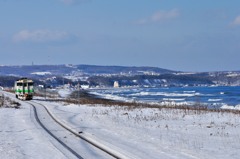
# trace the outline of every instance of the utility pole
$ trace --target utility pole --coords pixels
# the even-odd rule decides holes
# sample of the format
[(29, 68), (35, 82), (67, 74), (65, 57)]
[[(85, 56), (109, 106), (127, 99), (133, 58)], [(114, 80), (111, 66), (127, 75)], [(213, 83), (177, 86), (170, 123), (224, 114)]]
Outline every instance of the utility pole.
[(78, 105), (80, 105), (80, 85), (78, 81)]
[(46, 91), (47, 87), (46, 89), (46, 84), (44, 85), (45, 95), (45, 101), (46, 99)]

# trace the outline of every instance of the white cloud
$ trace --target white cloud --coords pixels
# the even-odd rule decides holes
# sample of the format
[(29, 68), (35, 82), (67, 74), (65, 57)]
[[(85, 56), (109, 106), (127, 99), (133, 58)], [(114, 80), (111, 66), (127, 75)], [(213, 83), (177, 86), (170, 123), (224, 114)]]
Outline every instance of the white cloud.
[(136, 22), (138, 24), (144, 24), (152, 22), (162, 22), (168, 20), (174, 19), (178, 17), (179, 15), (180, 17), (180, 12), (176, 9), (171, 9), (173, 10), (165, 11), (159, 11), (150, 16), (146, 18), (141, 19)]
[(230, 24), (233, 26), (240, 26), (240, 16), (237, 16), (233, 22)]
[(68, 33), (60, 31), (41, 30), (39, 30), (31, 31), (27, 30), (23, 30), (17, 33), (13, 36), (13, 40), (16, 42), (22, 42), (26, 41), (35, 42), (47, 42), (60, 41), (65, 39), (69, 37)]
[(148, 20), (146, 19), (141, 19), (135, 22), (135, 23), (140, 25), (148, 23)]
[(157, 12), (151, 16), (151, 21), (156, 22), (166, 20), (173, 19), (179, 16), (180, 14), (178, 10), (174, 9), (173, 10), (167, 11), (161, 11)]

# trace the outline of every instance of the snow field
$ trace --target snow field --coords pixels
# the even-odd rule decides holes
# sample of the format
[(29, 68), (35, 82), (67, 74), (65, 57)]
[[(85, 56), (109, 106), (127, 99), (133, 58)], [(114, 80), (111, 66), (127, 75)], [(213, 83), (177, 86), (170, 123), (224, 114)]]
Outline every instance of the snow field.
[(116, 149), (124, 150), (131, 153), (137, 158), (158, 158), (162, 157), (167, 158), (238, 158), (240, 154), (239, 150), (240, 146), (240, 128), (239, 115), (237, 114), (228, 113), (208, 112), (197, 110), (196, 111), (192, 110), (146, 108), (132, 109), (128, 107), (116, 106), (108, 107), (100, 105), (91, 106), (87, 105), (67, 105), (56, 103), (51, 103), (48, 108), (59, 118), (70, 125), (77, 130), (89, 135), (93, 138), (103, 141), (106, 145), (110, 147), (114, 145)]
[[(163, 108), (135, 108), (119, 106), (89, 105), (77, 105), (36, 100), (36, 102), (46, 105), (55, 116), (73, 129), (111, 148), (116, 151), (122, 152), (133, 158), (150, 158), (157, 159), (161, 158), (172, 159), (185, 159), (189, 158), (212, 159), (223, 159), (228, 158), (235, 159), (239, 158), (240, 140), (240, 123), (239, 119), (240, 115), (226, 112), (210, 112), (198, 110), (169, 109)], [(20, 102), (21, 104), (20, 109), (0, 108), (0, 158), (66, 158), (54, 145), (41, 129), (33, 120), (30, 106), (24, 102)]]
[(20, 109), (6, 108), (0, 108), (0, 159), (24, 159), (28, 158), (30, 159), (53, 158), (62, 158), (62, 159), (66, 158), (51, 142), (44, 134), (38, 126), (34, 124), (32, 120), (30, 107), (22, 105)]

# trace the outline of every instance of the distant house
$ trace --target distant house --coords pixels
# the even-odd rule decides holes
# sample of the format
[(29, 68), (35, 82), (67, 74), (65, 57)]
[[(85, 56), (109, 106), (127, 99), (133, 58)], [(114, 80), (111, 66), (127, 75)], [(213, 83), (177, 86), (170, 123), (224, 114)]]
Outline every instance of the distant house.
[(119, 87), (119, 82), (118, 81), (114, 81), (114, 83), (113, 87), (115, 88), (119, 88), (120, 86)]

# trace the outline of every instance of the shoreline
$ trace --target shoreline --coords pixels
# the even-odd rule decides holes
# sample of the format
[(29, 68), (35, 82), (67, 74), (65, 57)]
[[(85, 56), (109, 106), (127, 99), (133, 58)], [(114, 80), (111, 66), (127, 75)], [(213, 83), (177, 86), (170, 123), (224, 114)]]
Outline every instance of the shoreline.
[(89, 93), (89, 91), (81, 91), (79, 96), (80, 96), (79, 100), (75, 98), (77, 96), (77, 92), (73, 92), (70, 96), (69, 98), (61, 100), (67, 103), (79, 104), (83, 105), (87, 104), (88, 105), (96, 105), (113, 106), (117, 106), (130, 107), (131, 109), (148, 108), (154, 108), (163, 109), (161, 108), (170, 109), (177, 109), (197, 111), (214, 112), (229, 113), (240, 114), (240, 110), (236, 109), (222, 109), (220, 108), (210, 109), (200, 103), (195, 103), (192, 105), (185, 105), (169, 104), (165, 104), (165, 105), (157, 103), (150, 103), (138, 101), (125, 101), (115, 100), (103, 98), (100, 96), (93, 94)]

